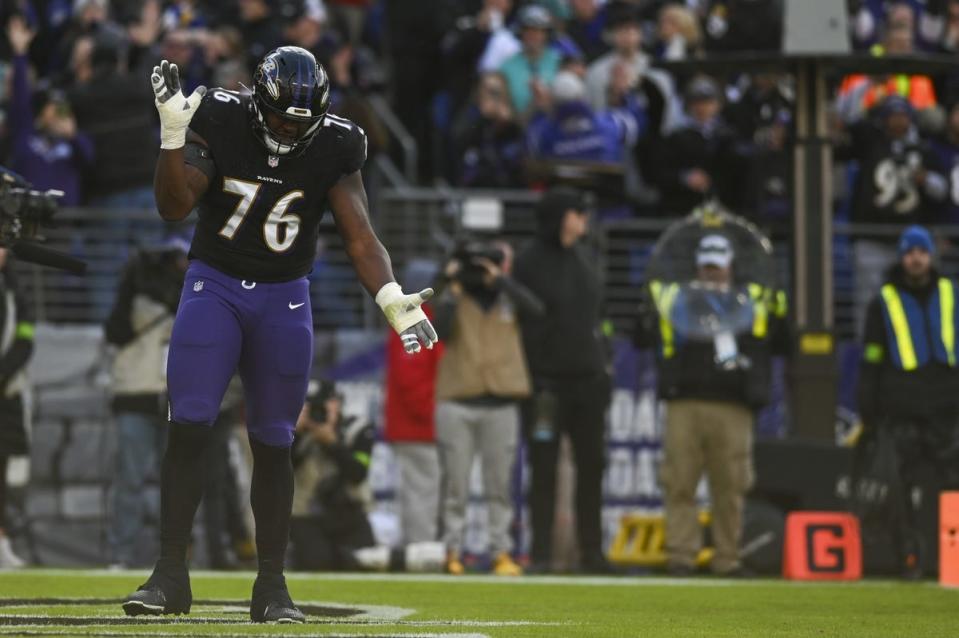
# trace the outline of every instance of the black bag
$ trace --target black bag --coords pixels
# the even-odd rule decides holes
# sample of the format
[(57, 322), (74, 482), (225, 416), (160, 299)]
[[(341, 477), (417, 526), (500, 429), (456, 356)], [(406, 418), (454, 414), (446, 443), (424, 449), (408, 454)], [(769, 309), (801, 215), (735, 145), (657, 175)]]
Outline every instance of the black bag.
[(903, 487), (900, 477), (899, 462), (894, 435), (890, 428), (881, 426), (862, 434), (854, 455), (849, 496), (851, 512), (859, 517), (864, 536), (876, 532), (887, 532), (898, 527), (905, 517)]

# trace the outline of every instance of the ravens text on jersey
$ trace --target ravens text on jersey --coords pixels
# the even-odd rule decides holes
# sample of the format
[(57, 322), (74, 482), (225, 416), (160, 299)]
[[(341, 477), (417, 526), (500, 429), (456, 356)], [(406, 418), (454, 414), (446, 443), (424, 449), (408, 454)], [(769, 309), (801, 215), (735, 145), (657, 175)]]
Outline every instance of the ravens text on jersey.
[(331, 114), (326, 114), (311, 144), (301, 154), (289, 156), (270, 153), (257, 138), (251, 123), (251, 96), (217, 87), (208, 92), (191, 120), (190, 129), (206, 141), (217, 171), (198, 205), (199, 218), (190, 255), (234, 277), (267, 282), (292, 280), (308, 274), (314, 262), (319, 223), (323, 214), (327, 191), (343, 176), (358, 171), (366, 160), (367, 143), (364, 131), (351, 121)]

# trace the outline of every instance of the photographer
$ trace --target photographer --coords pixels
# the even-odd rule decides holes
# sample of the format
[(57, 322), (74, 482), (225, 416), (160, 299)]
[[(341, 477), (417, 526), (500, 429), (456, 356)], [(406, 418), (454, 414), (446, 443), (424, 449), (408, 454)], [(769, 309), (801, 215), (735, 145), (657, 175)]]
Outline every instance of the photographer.
[(6, 248), (0, 248), (0, 569), (22, 567), (25, 563), (13, 551), (5, 531), (6, 491), (7, 462), (9, 457), (28, 454), (27, 415), (22, 398), (26, 385), (25, 369), (33, 351), (34, 325), (27, 306), (23, 303), (12, 272), (10, 255)]
[(292, 448), (295, 486), (290, 533), (294, 567), (299, 570), (352, 570), (360, 567), (353, 555), (354, 550), (374, 546), (375, 540), (366, 513), (371, 497), (367, 479), (375, 435), (372, 425), (354, 416), (344, 416), (342, 412), (343, 400), (332, 382), (324, 381), (318, 384), (311, 382), (306, 403), (300, 415)]
[(435, 318), (437, 332), (446, 345), (437, 380), (436, 434), (441, 463), (441, 480), (444, 498), (442, 512), (447, 550), (447, 572), (460, 575), (465, 571), (460, 559), (463, 541), (471, 471), (474, 457), (479, 454), (487, 503), (492, 570), (496, 575), (520, 575), (523, 571), (510, 556), (511, 544), (509, 529), (512, 518), (510, 495), (510, 476), (515, 457), (519, 426), (518, 401), (530, 395), (530, 381), (521, 342), (518, 315), (537, 317), (544, 314), (544, 306), (526, 287), (511, 278), (512, 251), (506, 242), (483, 243), (467, 242), (457, 247), (445, 268), (447, 284), (437, 306)]
[(124, 566), (134, 564), (136, 545), (142, 529), (145, 515), (142, 493), (149, 470), (158, 468), (166, 445), (167, 429), (167, 409), (165, 376), (166, 354), (187, 263), (188, 242), (180, 238), (171, 238), (165, 244), (153, 249), (140, 251), (131, 258), (123, 274), (114, 305), (104, 326), (106, 341), (118, 348), (113, 363), (113, 407), (117, 428), (117, 463), (114, 483), (112, 520), (109, 532), (113, 565)]

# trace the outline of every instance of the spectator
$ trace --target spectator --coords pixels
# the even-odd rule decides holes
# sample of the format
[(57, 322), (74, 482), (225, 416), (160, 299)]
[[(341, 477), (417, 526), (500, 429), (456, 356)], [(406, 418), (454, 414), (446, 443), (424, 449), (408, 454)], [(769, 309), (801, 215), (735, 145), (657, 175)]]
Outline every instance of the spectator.
[(479, 457), (488, 512), (488, 532), (493, 574), (506, 576), (522, 575), (522, 569), (511, 557), (512, 544), (509, 531), (513, 513), (510, 488), (519, 432), (518, 401), (530, 395), (530, 381), (522, 347), (519, 326), (520, 316), (543, 317), (544, 306), (530, 291), (510, 277), (512, 257), (510, 246), (504, 242), (487, 243), (463, 242), (445, 265), (446, 286), (437, 303), (435, 317), (437, 333), (445, 342), (445, 354), (440, 363), (436, 392), (436, 435), (440, 458), (443, 501), (442, 516), (448, 573), (458, 575), (465, 572), (461, 559), (470, 489), (470, 477), (475, 457)]
[[(586, 86), (588, 102), (596, 110), (607, 108), (611, 103), (615, 105), (623, 99), (623, 85), (628, 92), (636, 89), (641, 76), (649, 70), (649, 57), (641, 51), (642, 41), (642, 34), (638, 11), (633, 5), (616, 2), (607, 7), (606, 32), (608, 39), (612, 44), (613, 50), (589, 65), (586, 77)], [(623, 76), (615, 88), (612, 81), (614, 76)]]
[[(916, 128), (914, 111), (906, 99), (899, 96), (890, 96), (879, 106), (876, 119), (862, 121), (850, 127), (847, 140), (835, 148), (837, 158), (856, 160), (857, 171), (852, 196), (852, 220), (861, 223), (890, 223), (904, 226), (911, 223), (934, 221), (941, 217), (942, 209), (948, 194), (948, 182), (942, 174), (937, 158)], [(894, 256), (894, 248), (884, 242), (868, 238), (861, 238), (853, 243), (856, 283), (856, 308), (857, 324), (861, 327), (870, 295), (882, 284), (884, 267)]]
[(255, 68), (260, 60), (271, 50), (285, 43), (279, 19), (271, 5), (267, 0), (238, 0), (240, 20), (240, 28), (246, 47), (246, 59), (248, 68)]
[(855, 187), (852, 212), (854, 222), (890, 222), (905, 225), (911, 222), (936, 219), (941, 202), (946, 198), (948, 185), (928, 144), (920, 135), (916, 127), (914, 111), (906, 98), (891, 96), (882, 103), (878, 113), (878, 123), (863, 122), (850, 128), (848, 144), (839, 148), (839, 157), (857, 159), (859, 166), (859, 174)]
[(654, 49), (655, 57), (660, 60), (680, 60), (699, 57), (703, 54), (703, 37), (700, 25), (695, 14), (688, 8), (678, 4), (665, 4), (659, 12), (657, 31), (657, 39)]
[(504, 61), (519, 52), (521, 47), (517, 38), (506, 26), (506, 20), (512, 8), (512, 0), (484, 0), (481, 10), (475, 16), (469, 15), (460, 17), (449, 32), (444, 36), (441, 47), (443, 54), (447, 84), (450, 94), (452, 112), (459, 112), (467, 103), (470, 95), (476, 85), (479, 73), (498, 70)]
[[(760, 285), (747, 282), (748, 273), (740, 273), (741, 283), (734, 280), (733, 249), (729, 240), (720, 234), (702, 236), (695, 254), (697, 278), (693, 283), (652, 281), (648, 283), (650, 301), (638, 324), (637, 346), (656, 348), (658, 356), (658, 396), (666, 402), (666, 419), (660, 475), (664, 496), (668, 569), (673, 575), (689, 575), (695, 570), (702, 539), (696, 491), (704, 471), (709, 483), (714, 553), (710, 569), (722, 577), (740, 575), (739, 542), (742, 531), (744, 498), (753, 481), (752, 438), (756, 411), (768, 403), (770, 396), (771, 356), (775, 351), (784, 355), (789, 344), (785, 334), (786, 301)], [(723, 332), (707, 336), (694, 334), (684, 326), (696, 322), (697, 304), (708, 296), (707, 312), (716, 313)], [(747, 321), (740, 321), (739, 299), (746, 299), (750, 307)], [(687, 323), (676, 320), (687, 316)]]
[(453, 125), (453, 153), (457, 167), (456, 184), (468, 187), (493, 187), (506, 188), (519, 187), (524, 184), (522, 166), (525, 150), (523, 131), (516, 120), (505, 79), (498, 72), (484, 73), (478, 83), (475, 104), (469, 105)]
[(795, 104), (794, 91), (787, 78), (771, 73), (760, 73), (745, 78), (735, 88), (735, 96), (725, 108), (723, 112), (723, 118), (741, 139), (755, 143), (769, 135), (768, 128), (781, 121), (791, 119)]
[(858, 49), (868, 49), (876, 44), (881, 38), (885, 27), (891, 24), (900, 24), (908, 29), (910, 39), (918, 42), (920, 50), (937, 52), (947, 27), (943, 3), (939, 0), (909, 0), (901, 2), (891, 2), (887, 0), (851, 0), (849, 4), (852, 39), (853, 46)]
[(602, 285), (581, 241), (587, 231), (590, 203), (582, 191), (560, 186), (546, 192), (536, 207), (538, 234), (517, 256), (514, 277), (545, 304), (546, 315), (520, 317), (523, 341), (534, 389), (534, 397), (526, 409), (524, 428), (532, 475), (529, 490), (532, 529), (531, 572), (550, 572), (556, 493), (556, 471), (561, 433), (569, 436), (576, 464), (575, 510), (581, 569), (585, 572), (607, 572), (611, 569), (603, 554), (600, 512), (605, 451), (604, 413), (610, 398), (610, 384), (601, 326)]
[(668, 214), (685, 214), (711, 196), (718, 196), (725, 205), (735, 208), (741, 197), (740, 179), (743, 171), (743, 149), (738, 146), (735, 136), (720, 115), (721, 97), (718, 85), (710, 78), (702, 76), (692, 80), (686, 90), (686, 109), (688, 116), (682, 125), (662, 140), (652, 160), (643, 168), (662, 193), (662, 209)]
[(289, 0), (281, 3), (280, 13), (283, 24), (283, 33), (287, 44), (299, 46), (312, 52), (319, 62), (324, 64), (329, 56), (327, 50), (328, 42), (327, 15), (323, 5), (314, 2), (302, 0)]
[(524, 118), (533, 103), (534, 91), (544, 91), (551, 84), (559, 69), (562, 55), (548, 44), (552, 27), (552, 18), (548, 10), (538, 5), (528, 5), (519, 12), (518, 23), (522, 45), (522, 51), (507, 59), (500, 69), (508, 83), (515, 111)]
[(92, 40), (85, 38), (78, 40), (74, 52), (77, 69), (76, 84), (68, 95), (76, 116), (77, 126), (92, 137), (97, 158), (97, 170), (92, 172), (87, 193), (93, 206), (109, 208), (154, 208), (152, 184), (157, 145), (153, 124), (152, 90), (144, 75), (129, 71), (121, 65), (121, 41), (99, 36)]
[(628, 89), (629, 78), (625, 73), (617, 74), (609, 90), (615, 105), (622, 107), (598, 111), (594, 111), (587, 102), (586, 86), (579, 77), (567, 71), (558, 73), (552, 85), (552, 112), (548, 114), (538, 110), (529, 123), (528, 134), (530, 154), (534, 157), (561, 159), (571, 159), (622, 164), (626, 153), (638, 140), (645, 126), (645, 115), (634, 95)]
[(941, 136), (932, 141), (932, 149), (936, 157), (936, 163), (948, 182), (946, 200), (942, 217), (943, 222), (951, 224), (959, 223), (959, 100), (949, 110), (945, 128)]
[(367, 14), (373, 0), (326, 0), (327, 8), (330, 14), (331, 21), (346, 38), (349, 43), (354, 46), (359, 44)]
[[(80, 203), (83, 172), (93, 163), (93, 143), (87, 135), (78, 130), (69, 103), (62, 92), (53, 90), (31, 91), (26, 53), (33, 35), (22, 18), (16, 15), (8, 22), (7, 33), (14, 53), (12, 99), (9, 113), (12, 136), (11, 168), (17, 171), (38, 190), (58, 189), (65, 192), (60, 204), (76, 207)], [(31, 93), (33, 105), (31, 109)]]
[(149, 472), (159, 470), (167, 438), (167, 412), (165, 370), (165, 358), (187, 264), (187, 241), (175, 237), (156, 249), (140, 251), (131, 258), (123, 274), (114, 305), (104, 327), (106, 341), (117, 348), (113, 363), (113, 408), (117, 429), (117, 453), (113, 492), (112, 516), (109, 531), (112, 564), (121, 567), (137, 565), (136, 549), (146, 517), (143, 492)]
[(783, 20), (783, 3), (776, 0), (711, 0), (705, 21), (706, 29), (706, 49), (711, 52), (754, 51), (767, 51), (780, 52), (782, 44)]
[(367, 478), (375, 435), (373, 427), (358, 417), (343, 415), (343, 399), (332, 382), (311, 383), (307, 399), (298, 421), (292, 451), (293, 457), (295, 490), (290, 532), (294, 567), (300, 570), (354, 570), (359, 566), (353, 555), (354, 550), (375, 545), (373, 532), (367, 517), (367, 510), (372, 498)]
[(913, 579), (921, 578), (924, 559), (923, 550), (936, 541), (932, 538), (922, 538), (914, 494), (918, 488), (920, 471), (933, 468), (939, 489), (957, 489), (959, 485), (959, 437), (955, 428), (959, 414), (959, 397), (957, 393), (956, 344), (953, 336), (957, 318), (953, 301), (959, 293), (953, 280), (941, 276), (932, 263), (935, 250), (931, 234), (924, 228), (916, 225), (905, 228), (898, 241), (898, 260), (889, 271), (885, 282), (869, 305), (865, 322), (857, 399), (866, 435), (877, 435), (881, 429), (894, 440), (901, 488), (900, 492), (902, 516), (891, 525), (899, 567), (904, 578)]
[(948, 0), (944, 17), (943, 34), (940, 42), (941, 48), (948, 52), (954, 52), (959, 51), (959, 0)]
[[(419, 149), (419, 174), (432, 175), (435, 143), (439, 140), (433, 118), (433, 101), (443, 77), (440, 63), (442, 52), (440, 45), (453, 22), (455, 4), (446, 0), (418, 0), (414, 2), (386, 2), (384, 7), (386, 27), (389, 34), (387, 56), (391, 61), (391, 104), (397, 116), (414, 138)], [(431, 68), (436, 72), (423, 72)]]
[(175, 0), (168, 3), (162, 14), (162, 26), (165, 31), (170, 31), (182, 29), (201, 29), (208, 26), (206, 16), (196, 0)]
[(791, 144), (791, 114), (786, 111), (780, 111), (776, 120), (763, 127), (753, 141), (753, 148), (748, 158), (748, 173), (744, 181), (746, 187), (743, 197), (741, 213), (759, 223), (766, 228), (784, 230), (790, 227), (793, 204), (792, 174), (793, 168), (793, 148)]
[[(442, 343), (414, 356), (406, 354), (400, 338), (390, 330), (386, 345), (385, 417), (384, 438), (391, 446), (400, 473), (396, 493), (399, 503), (400, 525), (402, 533), (401, 546), (436, 540), (439, 502), (439, 464), (435, 441), (434, 415), (435, 407), (434, 401), (437, 367), (442, 355)], [(408, 266), (402, 280), (412, 286), (417, 281), (424, 283), (432, 279), (416, 273)], [(429, 306), (424, 306), (424, 310), (430, 318), (433, 313)]]
[(26, 562), (14, 553), (7, 531), (6, 510), (7, 482), (7, 468), (9, 458), (28, 454), (27, 424), (29, 417), (22, 398), (28, 383), (25, 373), (26, 366), (33, 352), (34, 325), (28, 306), (24, 304), (12, 268), (13, 263), (7, 249), (0, 247), (0, 298), (2, 302), (2, 314), (0, 320), (0, 332), (3, 336), (0, 342), (0, 569), (14, 569), (23, 567)]
[[(872, 77), (861, 74), (856, 74), (845, 77), (840, 87), (837, 108), (843, 120), (848, 123), (856, 122), (862, 119), (888, 96), (899, 96), (907, 99), (915, 110), (921, 112), (935, 109), (937, 105), (937, 97), (932, 81), (928, 76), (899, 74)], [(903, 10), (891, 12), (889, 22), (885, 27), (882, 43), (871, 47), (871, 54), (878, 57), (889, 54), (894, 55), (910, 55), (915, 53), (914, 45), (912, 12), (907, 6)]]
[(571, 15), (565, 25), (565, 33), (574, 42), (582, 53), (587, 63), (591, 63), (609, 49), (604, 37), (606, 28), (606, 13), (601, 8), (598, 0), (570, 0)]

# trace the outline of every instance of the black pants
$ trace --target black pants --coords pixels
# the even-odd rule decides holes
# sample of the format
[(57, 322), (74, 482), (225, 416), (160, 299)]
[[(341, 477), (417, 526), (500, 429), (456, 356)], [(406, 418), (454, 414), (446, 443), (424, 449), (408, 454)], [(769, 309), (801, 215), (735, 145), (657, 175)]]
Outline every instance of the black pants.
[[(610, 399), (608, 379), (603, 377), (556, 380), (537, 380), (538, 394), (523, 406), (523, 423), (531, 474), (528, 500), (531, 512), (532, 534), (531, 559), (535, 562), (550, 562), (552, 550), (553, 523), (555, 519), (556, 477), (560, 435), (565, 434), (569, 437), (576, 467), (575, 505), (577, 533), (581, 557), (588, 559), (600, 555), (602, 539), (601, 526), (602, 478), (605, 465), (605, 411)], [(537, 424), (544, 406), (548, 404), (553, 426), (551, 435), (545, 434)]]
[(915, 489), (924, 485), (934, 487), (932, 494), (926, 494), (923, 498), (935, 498), (939, 491), (959, 488), (959, 411), (952, 409), (944, 409), (923, 418), (894, 419), (885, 427), (890, 427), (895, 445), (902, 488), (903, 515), (893, 531), (893, 540), (902, 560), (909, 554), (918, 554), (922, 547), (928, 548), (936, 539), (922, 538), (918, 511), (911, 496)]
[(352, 555), (353, 550), (372, 546), (376, 543), (365, 511), (359, 507), (352, 507), (320, 516), (292, 517), (291, 522), (290, 534), (292, 549), (293, 569), (306, 571), (333, 570), (353, 571), (361, 568)]

